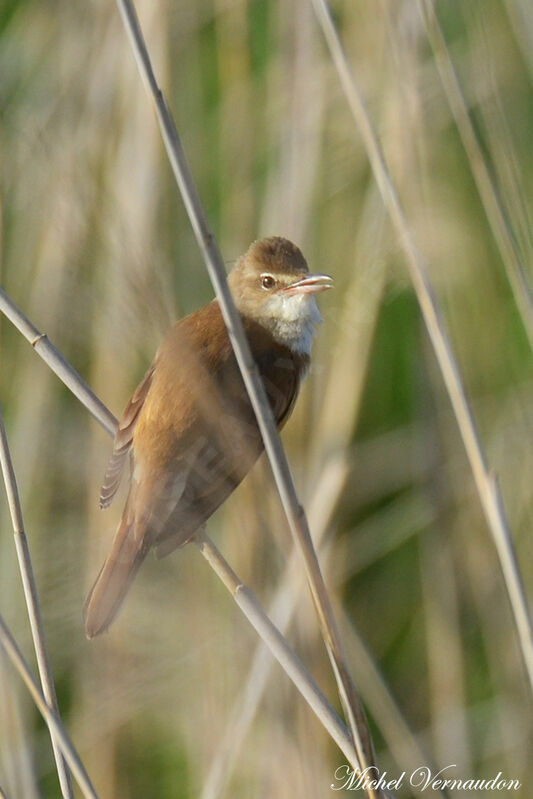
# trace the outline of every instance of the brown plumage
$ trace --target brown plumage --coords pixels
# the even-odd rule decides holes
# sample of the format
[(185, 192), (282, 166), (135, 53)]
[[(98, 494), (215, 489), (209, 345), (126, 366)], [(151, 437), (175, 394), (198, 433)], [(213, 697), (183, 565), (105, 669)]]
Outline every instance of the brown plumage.
[[(126, 461), (131, 465), (129, 492), (121, 521), (110, 552), (84, 605), (87, 637), (92, 637), (104, 631), (112, 622), (142, 562), (152, 547), (162, 557), (188, 542), (248, 473), (263, 449), (260, 433), (224, 324), (217, 300), (176, 323), (169, 331), (157, 353), (153, 364), (128, 403), (116, 433), (113, 451), (101, 490), (100, 507), (107, 507), (115, 496)], [(281, 428), (291, 412), (303, 377), (308, 367), (312, 328), (319, 319), (312, 294), (332, 285), (325, 275), (310, 275), (300, 250), (283, 238), (271, 238), (253, 244), (228, 277), (253, 355), (261, 375), (276, 423)]]

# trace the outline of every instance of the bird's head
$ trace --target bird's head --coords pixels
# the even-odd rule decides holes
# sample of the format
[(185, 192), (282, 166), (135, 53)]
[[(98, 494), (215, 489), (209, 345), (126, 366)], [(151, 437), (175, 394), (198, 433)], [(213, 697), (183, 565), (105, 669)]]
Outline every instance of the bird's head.
[(305, 259), (298, 247), (288, 240), (280, 237), (271, 237), (254, 242), (236, 264), (229, 276), (229, 284), (239, 312), (264, 326), (278, 341), (293, 350), (309, 355), (315, 326), (321, 319), (315, 300), (316, 294), (332, 287), (333, 281), (329, 275), (310, 273)]

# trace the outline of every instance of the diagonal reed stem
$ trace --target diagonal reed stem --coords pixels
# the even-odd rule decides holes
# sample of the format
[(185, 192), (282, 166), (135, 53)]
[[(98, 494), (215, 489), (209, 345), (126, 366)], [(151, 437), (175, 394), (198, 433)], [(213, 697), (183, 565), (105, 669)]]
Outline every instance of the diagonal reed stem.
[[(10, 453), (1, 407), (0, 408), (0, 462), (11, 516), (18, 562), (22, 580), (25, 599), (41, 683), (44, 696), (51, 709), (59, 716), (59, 712), (54, 682), (47, 649), (35, 578), (32, 565), (28, 543), (24, 528), (22, 512), (15, 473)], [(50, 730), (52, 745), (62, 796), (66, 799), (73, 799), (74, 795), (71, 777), (59, 745), (52, 730)]]
[(88, 799), (99, 799), (80, 758), (75, 749), (59, 717), (50, 707), (42, 693), (2, 616), (0, 614), (0, 645), (6, 653), (24, 682), (38, 709), (47, 724), (54, 739), (60, 748), (84, 796)]
[[(157, 83), (147, 48), (133, 4), (128, 0), (116, 0), (118, 5), (143, 82), (154, 101), (157, 118), (170, 163), (208, 272), (217, 296), (239, 367), (254, 410), (291, 532), (303, 559), (308, 582), (335, 677), (344, 711), (353, 739), (359, 762), (363, 771), (374, 767), (375, 758), (370, 734), (362, 705), (347, 666), (339, 632), (311, 536), (305, 512), (298, 499), (289, 465), (256, 367), (241, 322), (228, 286), (222, 257), (214, 236), (210, 228), (186, 160), (177, 129), (162, 92)], [(368, 797), (379, 797), (379, 792), (368, 786)]]
[[(114, 436), (116, 419), (83, 379), (50, 341), (45, 333), (40, 332), (30, 320), (0, 286), (0, 310), (29, 342), (35, 350), (50, 368), (82, 403), (107, 432)], [(90, 403), (86, 401), (87, 396), (91, 398)]]
[(533, 349), (533, 302), (520, 253), (495, 184), (470, 117), (467, 104), (438, 20), (433, 0), (417, 0), (418, 9), (425, 26), (427, 37), (431, 46), (442, 84), (465, 151), (468, 157), (472, 173), (493, 235), (500, 253), (520, 316), (531, 347)]
[(324, 698), (315, 682), (309, 676), (304, 666), (289, 646), (285, 638), (264, 611), (258, 600), (248, 587), (242, 583), (210, 539), (203, 533), (199, 533), (194, 540), (203, 555), (233, 597), (238, 606), (303, 696), (351, 764), (357, 763), (357, 756), (347, 729), (335, 711)]
[(311, 0), (347, 100), (365, 147), (378, 186), (405, 253), (410, 275), (432, 345), (449, 395), (473, 474), (483, 511), (494, 541), (508, 593), (524, 664), (531, 689), (533, 689), (533, 631), (529, 607), (503, 502), (495, 475), (489, 469), (473, 415), (466, 396), (457, 362), (445, 326), (440, 308), (427, 275), (424, 261), (412, 236), (394, 184), (389, 172), (375, 131), (354, 78), (326, 0)]
[[(365, 702), (384, 739), (387, 749), (402, 768), (414, 770), (423, 762), (435, 771), (439, 770), (431, 764), (431, 760), (410, 729), (383, 678), (348, 615), (344, 613), (345, 640), (350, 652), (357, 652), (356, 663), (362, 686), (361, 664), (367, 676), (366, 681)], [(241, 692), (234, 704), (227, 723), (207, 772), (199, 799), (218, 799), (223, 796), (242, 745), (251, 726), (270, 675), (272, 658), (259, 641), (251, 662), (251, 666)], [(330, 461), (317, 481), (317, 488), (313, 495), (310, 513), (316, 524), (316, 540), (321, 556), (327, 560), (329, 553), (326, 538), (328, 524), (349, 472), (348, 463), (343, 457), (340, 461)], [(298, 577), (296, 552), (292, 552), (267, 613), (284, 635), (294, 617), (302, 584)], [(439, 796), (446, 799), (445, 792), (438, 791)], [(368, 698), (372, 693), (372, 703)]]

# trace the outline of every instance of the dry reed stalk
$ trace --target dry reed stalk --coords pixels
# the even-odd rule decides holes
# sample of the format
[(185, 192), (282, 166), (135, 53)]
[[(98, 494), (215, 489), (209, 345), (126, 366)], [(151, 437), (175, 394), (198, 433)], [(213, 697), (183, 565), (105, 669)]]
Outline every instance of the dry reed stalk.
[[(215, 799), (221, 795), (235, 765), (237, 756), (255, 716), (271, 670), (272, 660), (268, 651), (260, 643), (255, 650), (244, 686), (234, 704), (224, 731), (203, 784), (201, 799)], [(314, 493), (309, 515), (315, 520), (315, 539), (319, 552), (327, 529), (327, 525), (345, 483), (347, 472), (347, 466), (344, 460), (331, 462), (325, 466), (321, 479), (317, 480), (318, 490)], [(292, 621), (301, 584), (298, 554), (293, 551), (280, 580), (267, 614), (281, 632), (285, 633)]]
[[(352, 621), (343, 612), (342, 619), (347, 649), (359, 675), (365, 703), (379, 727), (388, 748), (401, 768), (415, 770), (421, 763), (430, 764), (431, 760), (417, 741)], [(255, 715), (270, 673), (272, 662), (270, 655), (263, 646), (257, 646), (248, 675), (241, 693), (234, 705), (202, 788), (201, 799), (219, 799), (229, 779), (241, 747)], [(325, 468), (313, 498), (309, 514), (315, 521), (315, 540), (325, 564), (331, 559), (331, 548), (325, 542), (328, 524), (344, 486), (350, 465), (344, 459), (329, 462)], [(296, 607), (301, 582), (296, 582), (299, 574), (297, 553), (292, 554), (268, 611), (268, 617), (273, 620), (279, 630), (284, 633), (291, 624)]]
[(233, 597), (236, 603), (312, 709), (353, 767), (358, 770), (359, 766), (356, 752), (348, 732), (335, 710), (329, 704), (314, 681), (309, 675), (303, 664), (290, 648), (285, 638), (263, 610), (259, 602), (251, 590), (242, 583), (210, 539), (204, 534), (198, 534), (194, 541), (207, 561)]
[(507, 16), (509, 17), (516, 41), (520, 50), (524, 61), (530, 73), (530, 79), (533, 78), (533, 22), (531, 12), (531, 8), (529, 0), (504, 0)]
[[(413, 772), (423, 764), (434, 773), (438, 771), (433, 758), (429, 756), (423, 743), (411, 729), (366, 645), (348, 616), (344, 612), (343, 625), (347, 648), (352, 655), (360, 670), (362, 682), (365, 686), (368, 704), (372, 708), (373, 718), (382, 730), (386, 730), (386, 741), (392, 755), (403, 770)], [(435, 786), (434, 793), (444, 799), (448, 799), (448, 792)], [(428, 796), (425, 792), (420, 791), (421, 796)]]
[[(346, 450), (357, 417), (367, 360), (385, 280), (386, 270), (384, 264), (375, 260), (382, 240), (384, 212), (382, 202), (376, 208), (377, 191), (372, 187), (366, 199), (354, 251), (358, 253), (358, 262), (345, 295), (338, 325), (340, 339), (334, 346), (336, 354), (327, 382), (326, 391), (321, 406), (316, 439), (312, 448), (322, 456), (325, 451)], [(240, 749), (251, 726), (270, 673), (272, 661), (260, 644), (255, 650), (244, 686), (234, 705), (203, 785), (201, 799), (215, 799), (220, 795), (232, 772)], [(342, 492), (349, 470), (346, 457), (330, 458), (320, 471), (309, 492), (310, 500), (309, 516), (313, 521), (315, 547), (321, 553), (329, 522)], [(298, 593), (291, 590), (298, 575), (298, 556), (294, 551), (281, 577), (267, 614), (283, 633), (288, 629), (294, 614)], [(370, 286), (369, 274), (375, 268), (375, 282)], [(316, 454), (311, 460), (319, 460)], [(366, 324), (361, 324), (363, 316)]]
[(430, 710), (432, 734), (432, 745), (436, 761), (440, 763), (453, 763), (465, 774), (472, 774), (471, 750), (468, 720), (465, 710), (465, 673), (459, 617), (456, 577), (449, 541), (437, 530), (433, 530), (421, 540), (420, 570), (424, 595), (424, 626), (426, 642), (426, 657), (429, 683), (431, 687), (430, 696)]
[(11, 790), (10, 796), (22, 796), (26, 799), (41, 799), (34, 770), (34, 747), (27, 741), (23, 727), (22, 710), (21, 705), (26, 699), (25, 690), (22, 692), (12, 685), (10, 677), (7, 672), (11, 668), (8, 664), (8, 659), (0, 646), (0, 710), (2, 721), (2, 778)]
[[(515, 145), (515, 135), (505, 107), (505, 99), (498, 84), (494, 59), (495, 44), (493, 40), (494, 35), (487, 27), (485, 16), (481, 14), (475, 20), (477, 24), (473, 36), (484, 67), (483, 74), (474, 85), (474, 96), (471, 100), (479, 109), (484, 130), (486, 144), (491, 166), (494, 171), (494, 181), (500, 189), (512, 228), (525, 270), (527, 281), (528, 270), (526, 265), (533, 261), (533, 215), (528, 198), (528, 183), (527, 174), (518, 160)], [(483, 93), (483, 103), (479, 101)]]
[(454, 763), (462, 773), (472, 774), (471, 741), (466, 706), (466, 667), (462, 643), (458, 579), (454, 568), (453, 537), (449, 535), (451, 487), (448, 482), (447, 473), (442, 467), (445, 457), (444, 448), (445, 432), (440, 427), (439, 403), (445, 400), (440, 390), (440, 377), (430, 351), (429, 341), (424, 337), (419, 382), (419, 403), (426, 425), (424, 454), (428, 475), (424, 492), (434, 514), (434, 523), (420, 540), (419, 553), (421, 588), (424, 598), (424, 630), (426, 645), (426, 658), (430, 701), (431, 735), (436, 761), (440, 763)]
[(0, 614), (0, 644), (24, 682), (35, 704), (49, 728), (53, 738), (61, 750), (84, 796), (88, 799), (99, 799), (93, 786), (80, 758), (75, 749), (59, 717), (50, 707), (33, 676), (24, 658), (2, 616)]
[(434, 57), (441, 81), (467, 157), (490, 228), (496, 242), (530, 346), (533, 350), (533, 302), (521, 257), (501, 199), (491, 175), (477, 135), (471, 120), (466, 101), (434, 7), (433, 0), (417, 0), (418, 7)]
[(388, 266), (381, 252), (385, 236), (385, 213), (377, 189), (373, 185), (367, 193), (359, 222), (359, 231), (353, 248), (354, 254), (353, 277), (345, 292), (343, 306), (338, 320), (339, 332), (320, 410), (320, 416), (316, 427), (319, 432), (315, 449), (322, 452), (335, 451), (346, 452), (349, 447), (358, 418), (372, 343), (388, 275)]
[[(0, 461), (12, 523), (17, 555), (22, 581), (24, 594), (43, 693), (52, 711), (59, 717), (59, 710), (53, 677), (47, 649), (36, 583), (27, 538), (25, 533), (22, 512), (15, 473), (10, 453), (1, 407), (0, 408)], [(74, 794), (70, 773), (61, 753), (61, 749), (52, 730), (50, 730), (53, 751), (62, 794), (65, 799), (72, 799)]]
[(501, 495), (496, 477), (489, 469), (476, 426), (463, 386), (456, 358), (447, 334), (441, 311), (428, 278), (424, 261), (412, 236), (394, 184), (386, 165), (377, 136), (352, 73), (326, 0), (311, 0), (313, 4), (349, 106), (364, 143), (373, 173), (405, 253), (410, 275), (426, 326), (451, 402), (473, 474), (481, 505), (496, 547), (509, 598), (530, 688), (533, 689), (533, 631), (528, 603)]
[[(167, 154), (196, 238), (217, 296), (235, 354), (258, 424), (292, 534), (302, 555), (308, 581), (343, 707), (362, 771), (373, 768), (375, 760), (371, 738), (361, 702), (348, 669), (331, 604), (311, 537), (305, 512), (298, 499), (288, 462), (277, 431), (267, 399), (227, 282), (223, 260), (214, 236), (209, 227), (201, 202), (191, 175), (174, 121), (154, 74), (150, 58), (133, 4), (127, 0), (117, 0), (118, 5), (137, 63), (145, 87), (154, 100), (156, 112)], [(367, 789), (368, 796), (374, 798), (380, 794), (370, 785)]]
[(297, 0), (290, 4), (279, 4), (277, 34), (278, 49), (273, 52), (273, 58), (278, 61), (273, 68), (278, 78), (271, 82), (266, 103), (267, 107), (275, 107), (280, 95), (287, 94), (286, 106), (278, 117), (272, 116), (272, 140), (278, 143), (279, 152), (270, 169), (259, 224), (259, 230), (272, 231), (283, 230), (287, 237), (297, 242), (303, 240), (310, 224), (314, 188), (320, 161), (321, 134), (323, 129), (326, 100), (324, 73), (317, 51), (319, 43), (311, 10), (305, 0)]
[[(46, 334), (39, 331), (24, 313), (13, 301), (0, 286), (0, 310), (23, 335), (50, 368), (82, 403), (107, 432), (113, 436), (117, 422), (115, 418), (82, 378), (73, 368), (55, 346), (51, 343)], [(90, 396), (90, 404), (86, 401)]]

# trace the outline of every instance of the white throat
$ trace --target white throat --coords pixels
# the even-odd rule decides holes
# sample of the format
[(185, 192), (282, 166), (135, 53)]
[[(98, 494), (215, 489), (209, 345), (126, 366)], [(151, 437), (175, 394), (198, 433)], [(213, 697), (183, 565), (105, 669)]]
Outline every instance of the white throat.
[(274, 295), (265, 303), (261, 321), (266, 326), (277, 341), (302, 355), (310, 356), (316, 325), (320, 323), (322, 319), (314, 296), (306, 294), (285, 295), (281, 293)]

